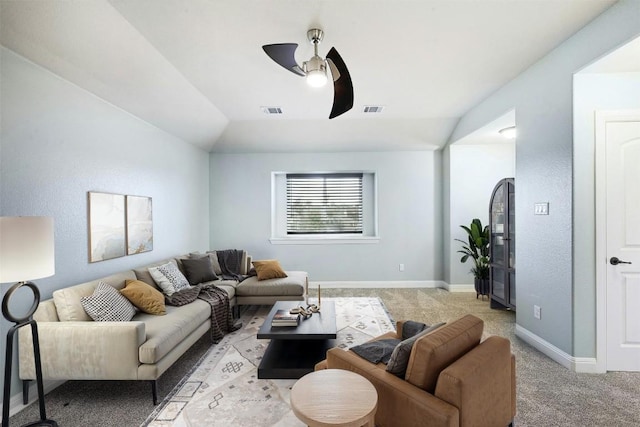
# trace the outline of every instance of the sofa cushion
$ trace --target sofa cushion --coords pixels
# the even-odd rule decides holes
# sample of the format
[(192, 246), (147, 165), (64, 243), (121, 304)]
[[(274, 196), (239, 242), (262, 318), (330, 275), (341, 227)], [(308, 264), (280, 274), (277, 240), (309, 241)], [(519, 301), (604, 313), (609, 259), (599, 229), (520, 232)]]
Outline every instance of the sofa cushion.
[(472, 315), (467, 315), (417, 339), (412, 349), (406, 371), (405, 380), (412, 384), (433, 394), (440, 372), (480, 343), (483, 329), (483, 321)]
[[(416, 340), (434, 331), (445, 324), (444, 322), (440, 322), (430, 326), (429, 326), (416, 334), (405, 339), (396, 345), (387, 363), (386, 370), (400, 377), (404, 378), (412, 349)], [(403, 335), (404, 333), (407, 328), (403, 328)], [(406, 327), (408, 322), (404, 323)]]
[(272, 259), (270, 260), (261, 260), (253, 261), (253, 265), (256, 271), (258, 280), (260, 281), (265, 280), (279, 278), (286, 278), (287, 275), (282, 268), (278, 260)]
[(304, 293), (304, 289), (307, 278), (307, 273), (300, 271), (287, 271), (288, 278), (281, 278), (271, 279), (259, 281), (256, 276), (252, 276), (239, 283), (236, 287), (236, 295), (241, 296), (302, 296)]
[(203, 282), (207, 282), (215, 280), (218, 278), (213, 269), (213, 267), (209, 257), (203, 257), (201, 258), (195, 258), (191, 259), (185, 258), (181, 260), (186, 277), (191, 285), (195, 285)]
[(165, 299), (163, 294), (155, 288), (139, 280), (127, 280), (125, 287), (120, 292), (135, 306), (143, 312), (156, 315), (163, 315), (166, 313), (165, 304)]
[(60, 322), (61, 321), (92, 321), (91, 317), (87, 314), (81, 304), (81, 298), (87, 296), (92, 295), (97, 286), (100, 281), (104, 282), (118, 290), (123, 288), (127, 279), (131, 280), (136, 279), (135, 273), (131, 270), (127, 270), (104, 278), (64, 288), (54, 291), (52, 296)]
[(156, 316), (144, 313), (140, 313), (135, 316), (133, 320), (144, 322), (147, 339), (139, 348), (139, 361), (142, 363), (156, 363), (166, 355), (204, 322), (209, 322), (211, 310), (209, 304), (202, 300), (197, 299), (191, 303), (179, 307), (171, 306), (166, 307), (166, 315), (162, 316)]
[(214, 281), (206, 282), (202, 283), (205, 285), (212, 284), (225, 291), (231, 301), (235, 296), (235, 286), (237, 283), (236, 281), (228, 280), (216, 280)]
[(92, 295), (86, 296), (81, 298), (81, 304), (89, 316), (96, 321), (128, 321), (132, 319), (136, 311), (134, 307), (129, 300), (125, 297), (117, 290), (111, 286), (100, 281)]

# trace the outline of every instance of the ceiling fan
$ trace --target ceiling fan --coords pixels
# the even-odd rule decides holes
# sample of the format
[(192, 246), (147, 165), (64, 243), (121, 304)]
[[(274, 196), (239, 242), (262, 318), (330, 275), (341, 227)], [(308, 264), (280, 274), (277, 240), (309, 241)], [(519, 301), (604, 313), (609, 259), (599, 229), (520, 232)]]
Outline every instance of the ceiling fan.
[(331, 48), (327, 54), (326, 60), (318, 56), (318, 46), (323, 38), (323, 31), (319, 29), (310, 29), (307, 33), (307, 38), (314, 47), (314, 56), (303, 63), (301, 68), (295, 60), (295, 51), (299, 44), (294, 43), (285, 43), (264, 45), (263, 49), (268, 56), (281, 66), (299, 76), (305, 77), (309, 86), (320, 87), (327, 83), (327, 67), (331, 70), (334, 89), (334, 97), (333, 106), (329, 118), (332, 119), (350, 110), (353, 106), (353, 87), (351, 77), (345, 64), (335, 48)]

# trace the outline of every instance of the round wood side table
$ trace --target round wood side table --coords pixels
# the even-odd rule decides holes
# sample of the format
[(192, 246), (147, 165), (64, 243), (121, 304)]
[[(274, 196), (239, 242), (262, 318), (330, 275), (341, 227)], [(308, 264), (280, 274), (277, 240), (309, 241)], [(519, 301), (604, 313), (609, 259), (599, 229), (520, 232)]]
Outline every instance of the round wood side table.
[(374, 419), (377, 406), (377, 392), (373, 385), (365, 378), (350, 371), (338, 369), (326, 369), (310, 373), (306, 375), (296, 382), (291, 391), (291, 406), (296, 417), (311, 427), (359, 427), (363, 426), (374, 427)]

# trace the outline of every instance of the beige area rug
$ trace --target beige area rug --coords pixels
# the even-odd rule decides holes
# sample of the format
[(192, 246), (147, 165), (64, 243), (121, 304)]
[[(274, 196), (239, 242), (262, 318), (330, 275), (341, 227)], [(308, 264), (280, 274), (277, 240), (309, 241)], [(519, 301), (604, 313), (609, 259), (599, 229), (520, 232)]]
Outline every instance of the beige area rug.
[[(296, 380), (266, 380), (257, 378), (257, 367), (269, 341), (256, 339), (257, 332), (269, 311), (269, 306), (252, 306), (242, 316), (243, 328), (226, 336), (223, 341), (209, 350), (189, 374), (180, 382), (142, 425), (150, 427), (217, 426), (262, 426), (295, 427), (305, 426), (294, 416), (289, 404), (290, 390)], [(395, 323), (378, 297), (364, 298), (326, 298), (335, 301), (337, 321), (337, 347), (348, 348), (395, 329)]]

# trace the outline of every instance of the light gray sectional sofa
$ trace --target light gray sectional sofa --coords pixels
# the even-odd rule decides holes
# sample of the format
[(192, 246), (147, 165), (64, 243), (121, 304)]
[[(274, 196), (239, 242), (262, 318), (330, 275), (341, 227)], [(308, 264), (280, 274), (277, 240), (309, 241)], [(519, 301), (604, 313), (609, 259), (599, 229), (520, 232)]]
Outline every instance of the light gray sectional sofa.
[[(172, 364), (209, 330), (211, 309), (208, 303), (199, 299), (182, 306), (166, 306), (166, 315), (153, 315), (141, 312), (136, 313), (131, 321), (121, 322), (103, 322), (93, 321), (84, 310), (81, 304), (81, 298), (92, 294), (100, 281), (122, 290), (127, 280), (140, 280), (157, 287), (147, 268), (160, 265), (170, 261), (181, 267), (181, 260), (189, 256), (185, 255), (54, 291), (53, 298), (42, 302), (34, 315), (38, 328), (43, 378), (47, 380), (147, 380), (151, 382), (154, 404), (158, 403), (156, 381)], [(288, 277), (258, 281), (254, 275), (239, 283), (233, 280), (218, 280), (211, 282), (228, 292), (231, 307), (253, 304), (258, 305), (270, 305), (279, 300), (303, 300), (308, 278), (306, 271), (286, 271)], [(35, 368), (32, 345), (31, 328), (21, 328), (19, 332), (19, 375), (23, 381), (25, 405), (28, 399), (28, 381), (35, 379)], [(240, 273), (247, 274), (251, 267), (251, 257), (244, 253)]]

